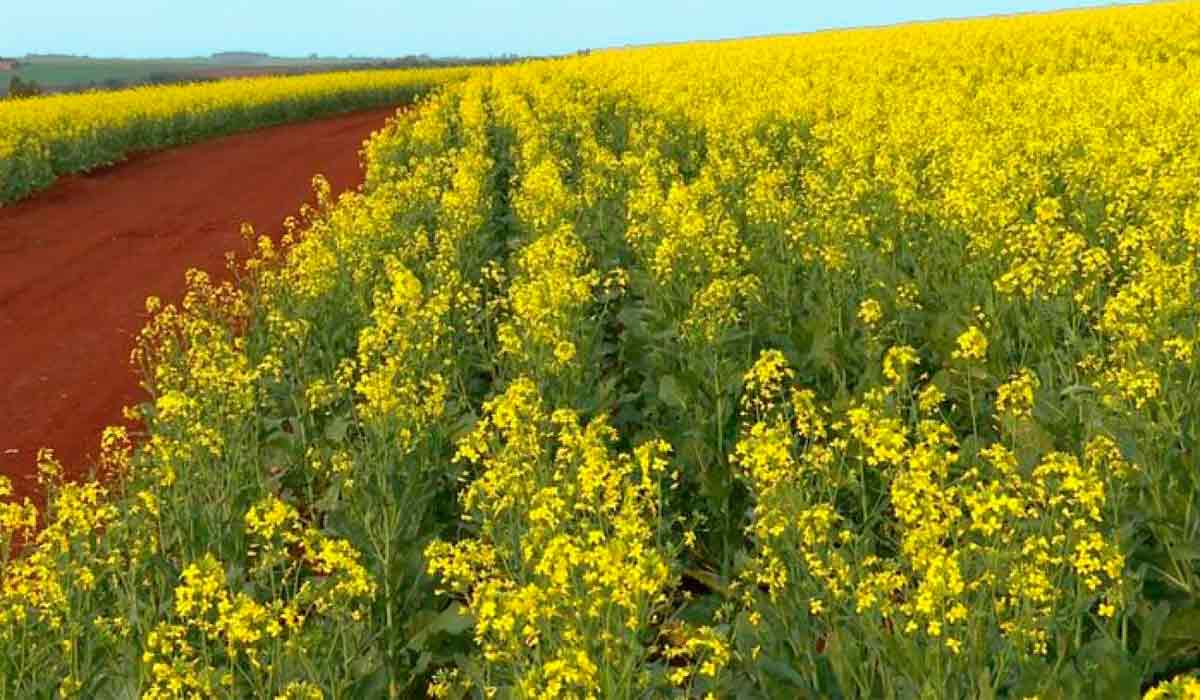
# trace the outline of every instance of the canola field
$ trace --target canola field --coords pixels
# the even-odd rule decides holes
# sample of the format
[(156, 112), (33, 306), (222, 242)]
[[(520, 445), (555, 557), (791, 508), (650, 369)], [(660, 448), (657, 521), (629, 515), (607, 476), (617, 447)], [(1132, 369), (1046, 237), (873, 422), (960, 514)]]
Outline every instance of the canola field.
[(135, 410), (147, 433), (112, 428), (103, 435), (103, 482), (62, 483), (51, 452), (40, 461), (49, 497), (40, 529), (35, 504), (11, 502), (0, 510), (0, 697), (969, 698), (1196, 698), (1200, 692), (1200, 398), (1196, 347), (1200, 306), (1200, 5), (1163, 5), (618, 51), (471, 73), (377, 135), (365, 150), (367, 187), (333, 201), (319, 180), (320, 202), (276, 244), (264, 236), (233, 286), (196, 271), (181, 305), (146, 302), (153, 316), (133, 353), (153, 398)]
[(157, 149), (258, 127), (306, 119), (339, 112), (411, 102), (434, 87), (466, 76), (463, 69), (431, 70), (347, 71), (306, 76), (233, 79), (216, 82), (45, 97), (33, 99), (0, 101), (0, 205), (11, 203), (51, 184), (58, 176), (83, 172), (116, 162), (135, 151)]

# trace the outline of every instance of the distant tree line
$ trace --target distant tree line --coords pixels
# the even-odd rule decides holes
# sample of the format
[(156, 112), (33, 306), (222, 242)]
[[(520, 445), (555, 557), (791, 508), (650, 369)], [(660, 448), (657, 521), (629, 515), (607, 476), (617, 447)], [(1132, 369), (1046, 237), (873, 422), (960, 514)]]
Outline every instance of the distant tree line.
[(44, 94), (43, 88), (34, 80), (24, 80), (15, 75), (10, 78), (7, 94), (8, 99), (16, 99), (32, 97)]
[(222, 64), (241, 65), (253, 64), (266, 61), (271, 58), (269, 54), (260, 52), (238, 51), (229, 51), (214, 53), (210, 57), (212, 61)]
[(82, 92), (92, 90), (113, 90), (145, 85), (163, 85), (187, 82), (205, 82), (217, 79), (202, 76), (163, 72), (165, 73), (153, 73), (143, 79), (137, 80), (113, 78), (97, 81), (78, 82), (65, 85), (58, 85), (51, 88), (45, 87), (33, 79), (25, 79), (15, 75), (9, 80), (7, 93), (0, 96), (12, 99), (33, 97), (50, 93), (61, 93)]
[(346, 68), (378, 68), (382, 69), (424, 67), (447, 67), (501, 65), (514, 63), (527, 58), (516, 54), (504, 54), (494, 57), (449, 57), (435, 58), (425, 54), (413, 54), (396, 58), (386, 59), (365, 60), (361, 63), (348, 64)]

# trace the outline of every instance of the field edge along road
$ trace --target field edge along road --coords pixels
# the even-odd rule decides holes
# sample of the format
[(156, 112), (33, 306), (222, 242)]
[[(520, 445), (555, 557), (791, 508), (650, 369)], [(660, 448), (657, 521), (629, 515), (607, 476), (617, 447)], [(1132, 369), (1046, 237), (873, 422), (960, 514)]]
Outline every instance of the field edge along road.
[(0, 473), (11, 478), (18, 496), (37, 494), (35, 458), (39, 447), (51, 447), (72, 477), (85, 473), (97, 452), (103, 427), (121, 422), (121, 408), (145, 399), (128, 359), (134, 338), (147, 319), (144, 302), (151, 294), (173, 302), (183, 293), (185, 270), (196, 267), (223, 278), (226, 251), (245, 252), (247, 245), (239, 233), (243, 221), (261, 232), (273, 232), (306, 201), (312, 202), (312, 177), (319, 172), (329, 180), (335, 193), (356, 187), (363, 181), (358, 154), (363, 141), (397, 111), (391, 107), (246, 132), (164, 151), (138, 155), (121, 164), (82, 176), (68, 176), (24, 201), (0, 209), (0, 350)]

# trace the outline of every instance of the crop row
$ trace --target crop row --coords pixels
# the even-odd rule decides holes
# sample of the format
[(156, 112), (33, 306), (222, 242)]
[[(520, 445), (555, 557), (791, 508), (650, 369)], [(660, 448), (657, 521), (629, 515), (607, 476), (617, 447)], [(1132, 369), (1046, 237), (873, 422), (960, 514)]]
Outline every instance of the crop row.
[(132, 152), (157, 149), (264, 126), (302, 120), (357, 109), (408, 103), (437, 86), (466, 76), (464, 69), (336, 72), (305, 76), (252, 78), (164, 87), (151, 87), (0, 102), (0, 205), (12, 202), (52, 183), (59, 176), (87, 171), (119, 161)]

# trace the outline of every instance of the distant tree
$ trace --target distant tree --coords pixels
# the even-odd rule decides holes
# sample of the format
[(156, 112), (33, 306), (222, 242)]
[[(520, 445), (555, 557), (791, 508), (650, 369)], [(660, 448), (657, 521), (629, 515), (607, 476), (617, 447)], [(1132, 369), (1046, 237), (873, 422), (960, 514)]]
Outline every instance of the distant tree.
[(211, 60), (218, 63), (248, 65), (257, 64), (270, 58), (269, 54), (260, 52), (240, 51), (230, 51), (228, 52), (220, 52), (211, 54)]
[(31, 97), (43, 94), (44, 92), (40, 85), (36, 81), (30, 80), (23, 80), (18, 76), (14, 75), (11, 79), (9, 85), (9, 98), (22, 98)]

